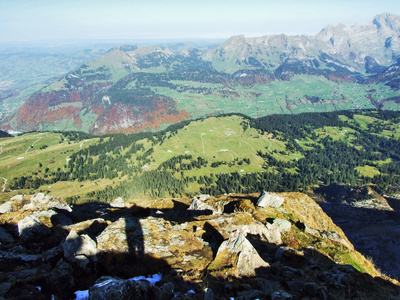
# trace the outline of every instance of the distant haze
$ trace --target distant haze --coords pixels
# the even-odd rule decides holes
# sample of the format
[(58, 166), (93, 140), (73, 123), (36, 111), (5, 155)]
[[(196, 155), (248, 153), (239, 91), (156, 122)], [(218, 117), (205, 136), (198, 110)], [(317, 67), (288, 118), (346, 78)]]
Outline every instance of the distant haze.
[(385, 11), (400, 15), (400, 1), (386, 0), (366, 0), (346, 1), (308, 0), (304, 1), (294, 0), (273, 1), (265, 0), (217, 0), (151, 0), (145, 1), (129, 0), (67, 0), (0, 0), (0, 42), (22, 42), (64, 40), (87, 40), (116, 39), (121, 40), (144, 39), (180, 39), (227, 38), (233, 35), (242, 34), (249, 36), (258, 36), (284, 33), (289, 35), (300, 34), (314, 35), (327, 25), (336, 25), (340, 23), (350, 25), (371, 20), (374, 16)]

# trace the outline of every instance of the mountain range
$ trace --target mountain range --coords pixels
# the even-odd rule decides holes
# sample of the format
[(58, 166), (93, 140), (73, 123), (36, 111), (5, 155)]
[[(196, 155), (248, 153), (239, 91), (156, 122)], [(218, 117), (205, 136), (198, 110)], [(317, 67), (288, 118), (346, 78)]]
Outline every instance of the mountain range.
[(253, 117), (282, 113), (296, 113), (314, 111), (327, 111), (360, 108), (372, 108), (398, 110), (400, 103), (398, 92), (400, 84), (400, 17), (389, 13), (382, 13), (366, 24), (327, 26), (314, 36), (288, 36), (283, 34), (251, 38), (243, 36), (233, 36), (218, 47), (210, 50), (189, 47), (183, 50), (157, 46), (142, 47), (122, 45), (113, 48), (103, 55), (78, 67), (58, 80), (33, 93), (17, 111), (1, 121), (1, 129), (6, 130), (30, 131), (35, 130), (78, 130), (97, 134), (157, 130), (186, 119), (233, 112), (240, 112)]

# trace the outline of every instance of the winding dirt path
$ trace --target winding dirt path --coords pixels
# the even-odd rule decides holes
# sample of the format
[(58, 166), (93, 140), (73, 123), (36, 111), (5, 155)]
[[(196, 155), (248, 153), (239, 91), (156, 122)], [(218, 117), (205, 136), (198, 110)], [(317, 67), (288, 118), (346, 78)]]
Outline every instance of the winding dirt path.
[(36, 143), (41, 139), (43, 138), (41, 137), (39, 138), (33, 143), (32, 144), (32, 145), (28, 147), (28, 149), (24, 152), (27, 153), (30, 149), (31, 148), (34, 146), (35, 142)]

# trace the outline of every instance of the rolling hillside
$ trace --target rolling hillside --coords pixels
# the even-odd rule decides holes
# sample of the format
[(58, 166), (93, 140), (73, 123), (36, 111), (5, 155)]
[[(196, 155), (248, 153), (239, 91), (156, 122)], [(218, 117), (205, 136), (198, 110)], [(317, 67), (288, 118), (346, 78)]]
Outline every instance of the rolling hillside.
[(366, 24), (359, 24), (349, 27), (342, 25), (326, 27), (316, 36), (267, 36), (258, 38), (232, 37), (220, 46), (208, 51), (195, 48), (174, 51), (165, 47), (142, 47), (123, 45), (114, 48), (101, 57), (89, 62), (70, 72), (61, 79), (33, 93), (15, 114), (4, 119), (1, 123), (2, 130), (77, 130), (98, 134), (122, 132), (126, 133), (158, 130), (187, 119), (230, 113), (242, 113), (252, 117), (259, 117), (274, 114), (295, 114), (305, 112), (319, 112), (352, 109), (375, 109), (398, 110), (400, 78), (398, 58), (400, 54), (399, 31), (400, 17), (387, 13), (377, 16)]
[(40, 191), (50, 193), (56, 191), (59, 195), (81, 201), (92, 199), (107, 201), (118, 196), (135, 199), (139, 197), (152, 198), (192, 195), (202, 192), (216, 195), (234, 192), (257, 192), (263, 189), (280, 192), (291, 191), (306, 191), (314, 186), (338, 183), (359, 185), (372, 184), (376, 190), (383, 192), (390, 186), (399, 184), (400, 115), (396, 112), (362, 111), (356, 112), (341, 112), (300, 114), (296, 115), (277, 115), (254, 119), (236, 115), (213, 117), (180, 123), (158, 133), (143, 133), (127, 135), (119, 134), (96, 138), (83, 134), (32, 133), (15, 138), (1, 138), (2, 153), (0, 159), (1, 167), (0, 176), (8, 179), (5, 189), (4, 199), (21, 189), (31, 193)]

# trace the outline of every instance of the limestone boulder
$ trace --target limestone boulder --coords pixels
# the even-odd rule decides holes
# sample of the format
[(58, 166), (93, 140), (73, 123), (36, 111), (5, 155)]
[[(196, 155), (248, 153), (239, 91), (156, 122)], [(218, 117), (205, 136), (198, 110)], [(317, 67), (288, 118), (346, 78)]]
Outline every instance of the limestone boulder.
[(195, 236), (193, 230), (193, 226), (172, 226), (171, 222), (159, 218), (149, 217), (140, 221), (142, 228), (143, 235), (144, 255), (152, 255), (160, 258), (173, 268), (177, 268), (185, 270), (203, 270), (211, 262), (213, 255), (211, 247), (199, 237)]
[(237, 274), (240, 276), (256, 276), (256, 269), (262, 268), (269, 267), (269, 264), (262, 259), (256, 250), (241, 231), (235, 230), (230, 237), (230, 238), (222, 243), (219, 248), (215, 259), (210, 266), (210, 270), (218, 266), (218, 268), (232, 266), (236, 269)]
[(96, 239), (98, 248), (99, 251), (106, 252), (125, 253), (129, 253), (138, 255), (143, 253), (143, 234), (139, 220), (135, 218), (121, 218), (107, 226)]
[(88, 233), (96, 235), (96, 236), (102, 232), (111, 222), (107, 221), (102, 218), (93, 218), (95, 219), (91, 219), (65, 226), (63, 227), (68, 231), (74, 230), (79, 234), (84, 233)]
[(210, 198), (210, 195), (206, 194), (202, 194), (198, 196), (198, 197), (200, 201), (204, 201)]
[(124, 198), (119, 197), (117, 198), (110, 203), (110, 206), (114, 208), (125, 208), (125, 203), (123, 199)]
[(279, 231), (278, 227), (272, 224), (266, 223), (265, 225), (259, 222), (255, 221), (253, 221), (253, 222), (247, 225), (233, 225), (231, 226), (231, 230), (237, 230), (241, 231), (246, 237), (247, 234), (258, 235), (262, 241), (267, 241), (265, 242), (276, 244), (278, 245), (282, 243), (281, 234)]
[(45, 237), (50, 235), (51, 232), (49, 228), (42, 223), (36, 216), (32, 215), (28, 215), (23, 219), (18, 222), (18, 231), (20, 239), (24, 242), (26, 242), (39, 241)]
[(272, 224), (279, 228), (280, 233), (286, 232), (287, 231), (291, 229), (291, 223), (289, 221), (282, 219), (274, 219)]
[(90, 271), (91, 263), (97, 262), (97, 257), (98, 251), (97, 247), (96, 242), (87, 235), (86, 234), (78, 235), (76, 231), (72, 230), (67, 237), (65, 241), (62, 245), (64, 253), (64, 257), (69, 263), (74, 263), (84, 270)]
[(9, 213), (13, 211), (13, 204), (12, 206), (13, 202), (11, 201), (7, 201), (9, 202), (6, 202), (1, 205), (0, 206), (0, 214), (4, 214)]
[(12, 197), (9, 201), (5, 203), (0, 206), (0, 213), (4, 214), (19, 211), (26, 211), (49, 210), (54, 209), (59, 210), (63, 210), (67, 212), (71, 212), (72, 210), (70, 206), (61, 198), (43, 194), (44, 193), (39, 193), (31, 196), (27, 195), (19, 195)]
[(193, 211), (209, 211), (213, 213), (214, 213), (214, 208), (211, 206), (207, 204), (203, 201), (197, 198), (193, 198), (189, 207), (188, 210)]
[(136, 218), (121, 218), (109, 225), (97, 238), (98, 249), (101, 253), (101, 263), (108, 269), (114, 269), (116, 265), (120, 265), (119, 269), (126, 268), (130, 264), (134, 264), (136, 268), (142, 267), (147, 268), (146, 271), (158, 272), (158, 268), (162, 268), (168, 265), (172, 267), (186, 270), (193, 269), (200, 270), (205, 269), (212, 259), (212, 251), (210, 246), (200, 238), (195, 236), (192, 227), (181, 226), (175, 227), (167, 220), (161, 218), (149, 217), (142, 219), (137, 219)]
[(69, 212), (73, 212), (70, 206), (66, 203), (66, 201), (60, 198), (49, 195), (46, 195), (42, 193), (40, 193), (33, 195), (30, 199), (30, 203), (23, 206), (22, 210), (42, 210), (55, 209), (64, 210)]
[(26, 204), (30, 203), (30, 196), (17, 195), (11, 198), (10, 197), (10, 201), (6, 202), (1, 205), (0, 206), (0, 213), (3, 214), (14, 212), (19, 210)]
[(276, 208), (280, 207), (283, 203), (284, 202), (284, 198), (281, 197), (273, 194), (268, 193), (265, 191), (263, 191), (259, 197), (257, 201), (257, 206), (262, 207), (267, 207)]
[(241, 231), (245, 235), (247, 234), (258, 235), (262, 241), (265, 241), (269, 243), (273, 243), (278, 245), (282, 243), (281, 234), (277, 226), (268, 223), (265, 225), (253, 219), (250, 213), (234, 213), (236, 214), (224, 215), (220, 216), (209, 220), (210, 225), (222, 235), (225, 239), (229, 238), (232, 231), (237, 230)]
[(143, 234), (139, 219), (129, 217), (127, 218), (121, 218), (107, 226), (96, 238), (98, 250), (99, 250), (99, 264), (110, 274), (122, 274), (127, 277), (129, 276), (138, 274), (139, 270), (145, 269), (143, 258), (144, 251), (143, 240)]

